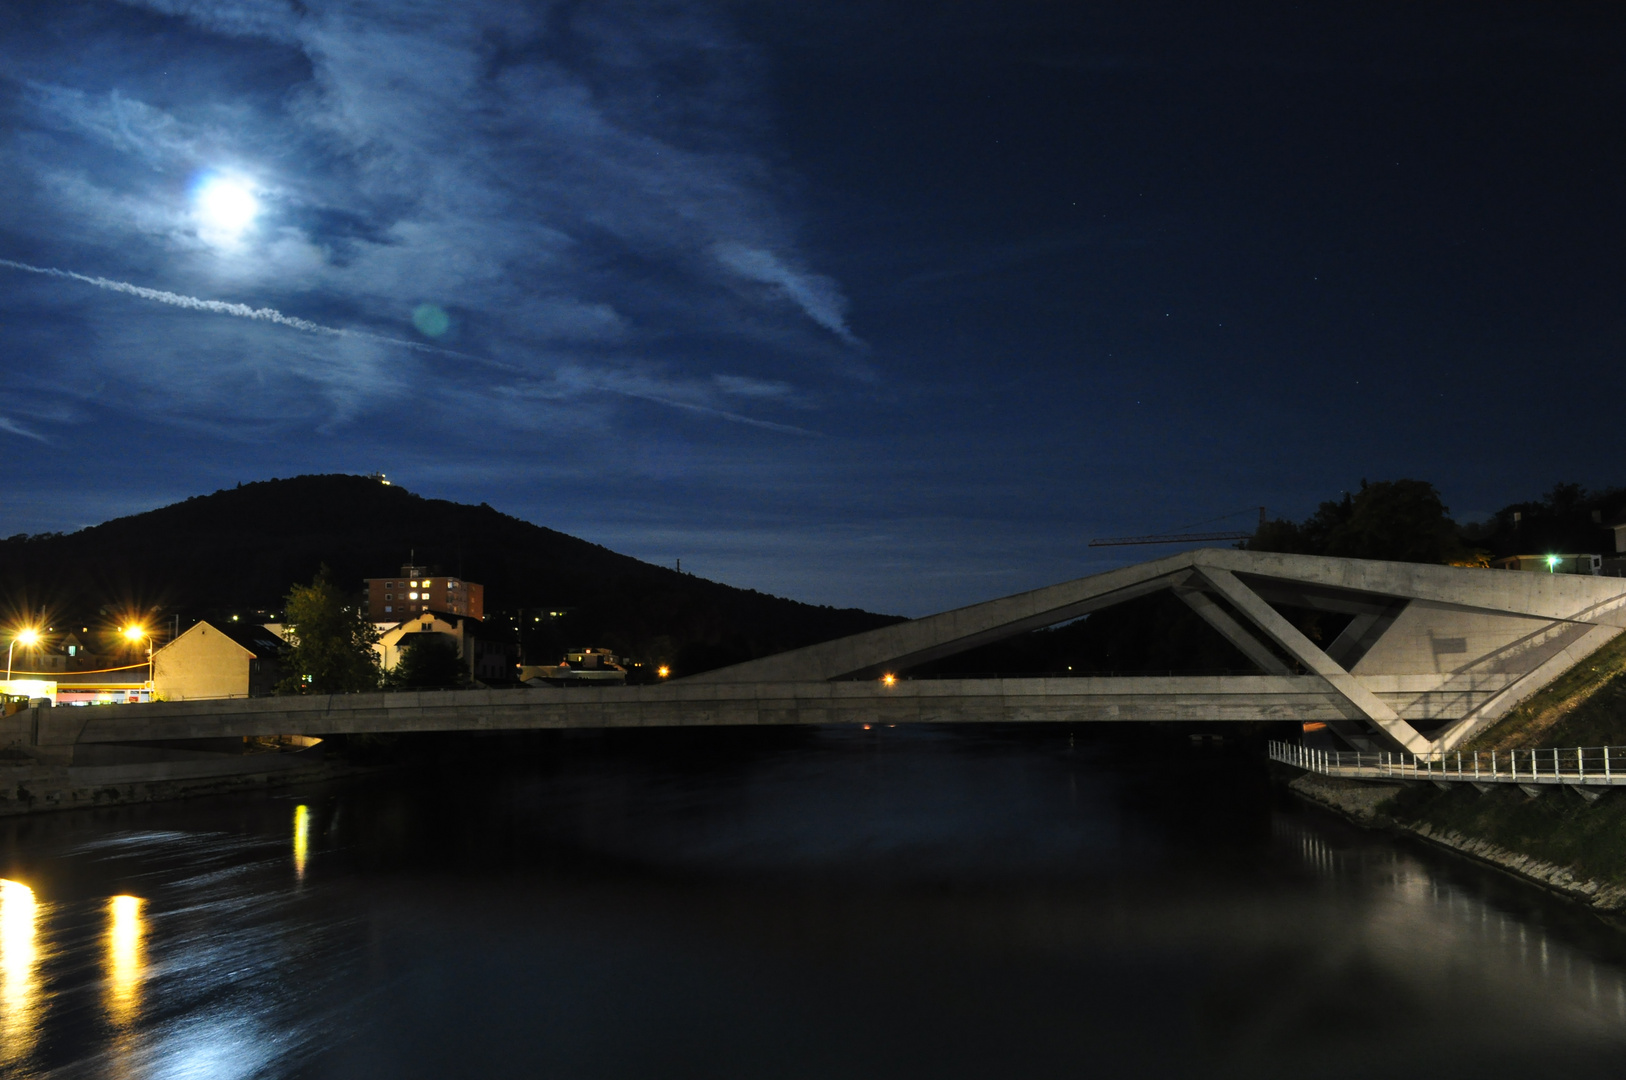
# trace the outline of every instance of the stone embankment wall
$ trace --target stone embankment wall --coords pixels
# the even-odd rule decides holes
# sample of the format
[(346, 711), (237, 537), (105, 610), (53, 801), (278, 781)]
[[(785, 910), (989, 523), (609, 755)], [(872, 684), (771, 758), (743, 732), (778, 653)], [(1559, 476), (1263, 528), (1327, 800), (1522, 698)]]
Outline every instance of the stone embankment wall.
[(1360, 825), (1401, 831), (1529, 880), (1602, 912), (1619, 914), (1626, 911), (1626, 886), (1577, 877), (1572, 867), (1554, 864), (1509, 849), (1482, 838), (1467, 836), (1455, 831), (1437, 829), (1429, 823), (1412, 824), (1391, 818), (1383, 807), (1400, 791), (1399, 785), (1368, 783), (1306, 773), (1289, 782), (1288, 788), (1303, 799), (1329, 809)]
[(284, 759), (254, 767), (260, 763), (211, 764), (194, 762), (147, 764), (128, 766), (62, 766), (0, 763), (0, 817), (46, 811), (145, 802), (259, 789), (272, 785), (328, 779), (355, 771), (344, 764), (317, 760), (295, 764), (286, 760), (300, 755), (255, 755)]

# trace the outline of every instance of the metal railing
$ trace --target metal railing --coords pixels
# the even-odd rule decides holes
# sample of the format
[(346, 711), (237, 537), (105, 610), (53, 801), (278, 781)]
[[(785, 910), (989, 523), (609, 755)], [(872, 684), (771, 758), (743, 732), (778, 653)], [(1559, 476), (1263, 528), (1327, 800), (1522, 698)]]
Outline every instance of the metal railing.
[[(1155, 678), (1175, 677), (1202, 678), (1251, 676), (1258, 677), (1269, 675), (1257, 668), (1239, 668), (1199, 670), (1079, 670), (1016, 671), (977, 671), (934, 673), (905, 673), (895, 675), (899, 681), (932, 681), (990, 679), (1006, 679)], [(844, 681), (873, 681), (874, 676), (867, 675)]]
[(1497, 751), (1438, 751), (1426, 754), (1383, 751), (1346, 751), (1318, 750), (1287, 742), (1270, 741), (1269, 759), (1323, 775), (1356, 779), (1386, 779), (1468, 783), (1557, 784), (1581, 786), (1626, 786), (1626, 746), (1521, 749)]

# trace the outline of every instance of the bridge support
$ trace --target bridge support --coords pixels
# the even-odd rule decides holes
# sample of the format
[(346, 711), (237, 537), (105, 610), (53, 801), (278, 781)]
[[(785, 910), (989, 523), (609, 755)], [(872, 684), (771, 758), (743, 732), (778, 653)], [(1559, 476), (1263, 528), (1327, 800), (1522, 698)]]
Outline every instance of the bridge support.
[(1215, 589), (1309, 670), (1320, 677), (1350, 705), (1356, 716), (1374, 727), (1396, 748), (1413, 753), (1426, 753), (1432, 744), (1350, 673), (1335, 662), (1292, 624), (1225, 568), (1204, 566), (1199, 572)]

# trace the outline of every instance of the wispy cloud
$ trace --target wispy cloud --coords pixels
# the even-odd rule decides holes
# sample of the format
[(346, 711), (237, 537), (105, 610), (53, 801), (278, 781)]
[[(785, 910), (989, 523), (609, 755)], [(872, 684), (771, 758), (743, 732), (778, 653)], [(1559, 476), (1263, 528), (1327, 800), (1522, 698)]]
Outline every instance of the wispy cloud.
[(846, 324), (847, 301), (838, 284), (830, 277), (794, 269), (772, 252), (735, 243), (719, 243), (712, 248), (718, 259), (727, 267), (748, 280), (776, 287), (816, 323), (852, 344), (858, 343)]
[[(282, 400), (317, 379), (332, 412), (321, 421), (298, 409), (290, 417), (327, 426), (394, 409), (406, 394), (440, 402), (420, 424), (505, 423), (503, 417), (456, 413), (461, 403), (554, 393), (659, 403), (694, 415), (791, 435), (809, 431), (773, 414), (816, 401), (797, 384), (844, 374), (845, 363), (819, 361), (820, 349), (862, 347), (847, 321), (848, 298), (799, 242), (764, 150), (760, 76), (750, 49), (702, 4), (525, 8), (498, 2), (453, 5), (370, 2), (299, 5), (274, 1), (124, 0), (128, 6), (189, 26), (183, 50), (120, 50), (123, 71), (66, 79), (52, 39), (21, 43), (6, 60), (19, 84), (24, 120), (8, 144), (19, 190), (0, 223), (24, 242), (0, 266), (167, 306), (262, 325), (266, 332), (226, 335), (155, 320), (152, 333), (191, 335), (194, 347), (248, 350), (209, 366), (184, 360), (141, 368), (143, 383), (168, 379), (180, 393), (151, 395), (156, 417), (205, 425), (236, 409), (241, 368), (250, 366), (266, 401)], [(213, 241), (192, 200), (198, 176), (221, 169), (247, 178), (260, 198), (262, 214), (229, 245)], [(75, 381), (96, 373), (132, 378), (122, 354), (141, 331), (112, 309), (76, 323)], [(412, 312), (429, 303), (445, 313), (445, 335), (431, 340), (412, 327)], [(65, 320), (85, 302), (34, 290), (0, 305), (56, 304)], [(270, 330), (337, 339), (334, 345), (293, 349)], [(392, 352), (463, 360), (463, 364), (390, 363)], [(264, 61), (251, 71), (233, 63), (247, 42)]]
[(45, 443), (50, 442), (46, 437), (5, 416), (0, 416), (0, 430), (11, 434)]

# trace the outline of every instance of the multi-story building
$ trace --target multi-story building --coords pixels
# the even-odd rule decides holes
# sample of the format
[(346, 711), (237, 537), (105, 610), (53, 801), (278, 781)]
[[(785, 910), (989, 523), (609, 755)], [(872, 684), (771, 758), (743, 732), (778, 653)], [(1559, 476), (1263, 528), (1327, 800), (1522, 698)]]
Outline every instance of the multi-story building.
[(399, 623), (432, 611), (464, 616), (478, 620), (483, 619), (483, 586), (456, 577), (436, 574), (429, 567), (404, 565), (396, 577), (366, 579), (368, 598), (369, 619), (376, 623)]

